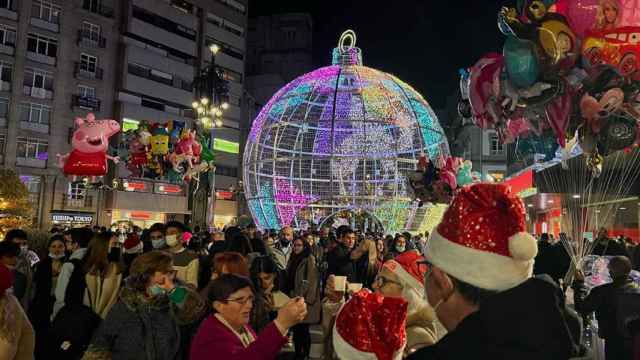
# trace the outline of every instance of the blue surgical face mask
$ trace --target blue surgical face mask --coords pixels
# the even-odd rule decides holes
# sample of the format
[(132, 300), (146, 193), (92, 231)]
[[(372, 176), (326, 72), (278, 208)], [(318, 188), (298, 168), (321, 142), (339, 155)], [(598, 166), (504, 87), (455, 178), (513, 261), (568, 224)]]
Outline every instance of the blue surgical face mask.
[(149, 295), (153, 297), (163, 295), (166, 293), (166, 290), (156, 284), (155, 284), (151, 286), (149, 286), (147, 291)]
[(152, 244), (152, 246), (154, 249), (158, 249), (163, 248), (166, 244), (166, 243), (164, 238), (160, 238), (162, 239), (151, 240)]

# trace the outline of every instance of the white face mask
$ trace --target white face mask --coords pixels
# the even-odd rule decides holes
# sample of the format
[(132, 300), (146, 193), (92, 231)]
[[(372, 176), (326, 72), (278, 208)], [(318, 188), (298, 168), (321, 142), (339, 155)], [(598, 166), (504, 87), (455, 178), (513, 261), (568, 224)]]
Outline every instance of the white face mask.
[(166, 235), (165, 238), (166, 244), (170, 247), (175, 247), (179, 242), (177, 236), (178, 235)]
[(400, 246), (396, 245), (395, 247), (398, 252), (404, 252), (406, 247), (407, 246)]
[(63, 258), (65, 256), (63, 252), (63, 254), (58, 254), (58, 255), (51, 253), (49, 253), (49, 257), (55, 260), (57, 260)]

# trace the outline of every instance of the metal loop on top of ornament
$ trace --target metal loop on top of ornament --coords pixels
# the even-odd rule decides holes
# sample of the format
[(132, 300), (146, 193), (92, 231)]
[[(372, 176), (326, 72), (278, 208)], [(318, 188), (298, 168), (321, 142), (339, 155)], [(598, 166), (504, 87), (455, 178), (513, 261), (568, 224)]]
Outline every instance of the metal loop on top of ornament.
[(362, 65), (362, 58), (361, 49), (355, 46), (357, 38), (355, 32), (350, 29), (342, 33), (339, 39), (337, 47), (333, 49), (332, 64), (335, 65)]

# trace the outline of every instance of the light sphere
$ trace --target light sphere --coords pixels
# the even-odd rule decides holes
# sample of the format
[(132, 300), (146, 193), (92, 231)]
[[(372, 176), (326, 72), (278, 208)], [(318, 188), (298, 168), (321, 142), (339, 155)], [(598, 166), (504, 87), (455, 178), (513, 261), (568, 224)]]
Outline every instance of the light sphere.
[(429, 206), (422, 206), (415, 198), (407, 180), (409, 175), (416, 171), (418, 160), (423, 153), (433, 160), (449, 155), (449, 147), (443, 131), (433, 111), (421, 95), (408, 85), (392, 75), (362, 65), (361, 50), (355, 47), (355, 34), (351, 39), (351, 45), (346, 46), (344, 33), (340, 43), (333, 51), (333, 64), (298, 77), (279, 90), (262, 109), (254, 121), (244, 150), (243, 167), (243, 183), (246, 199), (256, 225), (262, 229), (279, 229), (285, 226), (301, 227), (305, 224), (317, 224), (343, 210), (366, 213), (378, 221), (386, 232), (420, 230), (428, 215)]

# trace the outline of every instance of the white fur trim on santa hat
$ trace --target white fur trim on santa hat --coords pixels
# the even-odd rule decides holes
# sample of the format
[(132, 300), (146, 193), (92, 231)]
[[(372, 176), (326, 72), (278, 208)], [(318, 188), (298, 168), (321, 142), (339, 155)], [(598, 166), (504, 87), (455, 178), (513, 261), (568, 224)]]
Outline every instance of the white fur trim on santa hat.
[(403, 284), (407, 284), (414, 289), (418, 290), (418, 291), (422, 292), (424, 288), (424, 284), (419, 281), (413, 276), (403, 268), (401, 264), (394, 260), (389, 260), (383, 265), (399, 277)]
[[(534, 262), (532, 258), (524, 261), (490, 252), (470, 248), (450, 241), (438, 233), (437, 229), (434, 229), (426, 245), (426, 256), (427, 260), (453, 277), (467, 283), (486, 290), (502, 291), (515, 287), (531, 277)], [(528, 245), (524, 244), (524, 248), (517, 258), (532, 255)], [(523, 244), (518, 243), (515, 247), (519, 248)]]
[[(333, 347), (337, 357), (341, 360), (377, 360), (377, 357), (375, 353), (370, 353), (359, 350), (350, 345), (339, 333), (335, 324), (334, 324), (332, 337)], [(401, 360), (403, 355), (404, 349), (406, 345), (406, 341), (402, 348), (395, 352), (393, 359), (396, 360)], [(336, 320), (344, 307), (344, 303), (336, 314)]]

